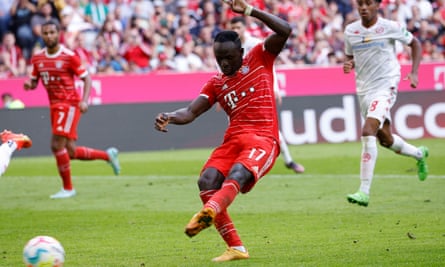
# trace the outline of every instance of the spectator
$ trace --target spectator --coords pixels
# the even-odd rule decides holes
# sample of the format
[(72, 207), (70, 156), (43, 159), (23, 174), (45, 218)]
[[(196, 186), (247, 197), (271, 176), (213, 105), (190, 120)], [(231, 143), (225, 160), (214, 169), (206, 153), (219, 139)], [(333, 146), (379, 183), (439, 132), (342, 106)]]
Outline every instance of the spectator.
[(155, 7), (163, 6), (163, 2), (160, 0), (155, 0), (152, 4), (152, 1), (140, 0), (135, 0), (131, 2), (131, 6), (133, 13), (133, 17), (138, 28), (145, 29), (149, 29), (147, 28), (150, 26), (149, 19), (155, 15)]
[(48, 21), (54, 18), (55, 19), (59, 21), (59, 17), (57, 11), (54, 16), (53, 13), (53, 7), (49, 2), (45, 2), (39, 6), (38, 12), (37, 12), (32, 16), (31, 21), (31, 25), (33, 33), (36, 39), (35, 45), (39, 47), (43, 47), (44, 45), (43, 41), (41, 37), (41, 25), (47, 21)]
[(39, 8), (44, 5), (46, 4), (50, 4), (52, 12), (51, 15), (51, 17), (56, 18), (59, 22), (61, 18), (61, 13), (63, 9), (66, 5), (65, 0), (38, 0), (38, 5), (37, 5)]
[(0, 0), (0, 40), (3, 39), (3, 35), (7, 32), (11, 31), (10, 30), (9, 25), (10, 27), (11, 18), (10, 11), (13, 4), (15, 0)]
[(28, 62), (31, 56), (31, 52), (35, 41), (35, 37), (32, 31), (30, 23), (33, 15), (37, 10), (37, 6), (28, 0), (16, 0), (10, 10), (12, 18), (11, 19), (12, 25), (11, 29), (15, 36), (18, 44), (22, 50), (24, 57)]
[[(20, 25), (20, 31), (16, 33), (16, 27), (10, 29), (16, 37), (18, 45), (22, 50), (25, 60), (29, 60), (29, 55), (38, 34), (38, 13), (33, 18), (34, 34), (27, 32), (28, 23), (19, 23), (26, 20), (24, 15), (38, 5), (51, 4), (53, 15), (59, 13), (62, 26), (61, 41), (74, 50), (76, 44), (94, 54), (96, 61), (100, 61), (105, 50), (95, 52), (97, 44), (102, 50), (102, 41), (95, 43), (101, 34), (121, 52), (129, 45), (123, 40), (130, 29), (136, 28), (150, 54), (151, 65), (156, 66), (159, 59), (158, 54), (163, 52), (170, 61), (181, 52), (182, 46), (192, 38), (195, 42), (192, 48), (193, 53), (200, 57), (203, 63), (202, 70), (213, 70), (213, 57), (207, 41), (210, 27), (211, 36), (223, 29), (227, 29), (226, 22), (235, 14), (218, 0), (9, 0), (0, 0), (0, 35), (6, 33), (1, 28), (10, 16), (2, 16), (2, 11), (11, 5), (11, 15), (19, 4), (28, 8), (19, 12), (21, 17), (14, 25)], [(293, 29), (293, 37), (289, 39), (287, 46), (277, 59), (276, 65), (289, 68), (303, 64), (323, 65), (330, 62), (343, 59), (343, 27), (358, 18), (358, 12), (352, 8), (356, 1), (349, 0), (249, 0), (250, 4), (286, 19)], [(423, 56), (425, 61), (438, 61), (445, 55), (445, 0), (382, 0), (380, 11), (383, 17), (398, 21), (423, 42), (428, 50)], [(269, 34), (268, 30), (259, 20), (246, 16), (246, 28), (251, 35), (258, 38), (263, 38)], [(401, 63), (409, 60), (410, 54), (407, 48), (397, 44), (397, 55)], [(88, 8), (90, 13), (89, 18), (92, 22), (93, 16), (100, 17), (107, 12), (105, 20), (95, 26), (87, 22), (85, 13)], [(81, 44), (75, 41), (78, 35), (83, 35)], [(326, 40), (330, 46), (326, 50)], [(110, 28), (109, 20), (113, 21)], [(302, 43), (301, 47), (295, 43)], [(94, 8), (98, 5), (103, 8)]]
[(85, 17), (86, 21), (92, 24), (95, 28), (97, 30), (101, 29), (102, 26), (105, 21), (108, 14), (108, 8), (106, 4), (104, 4), (103, 0), (89, 0), (88, 4), (85, 7)]
[(431, 18), (433, 14), (433, 8), (431, 2), (427, 0), (416, 0), (414, 4), (415, 5), (419, 8), (420, 13), (420, 17), (423, 19), (431, 19)]
[(66, 46), (70, 49), (76, 54), (78, 55), (83, 66), (85, 66), (90, 73), (93, 74), (97, 72), (97, 61), (96, 59), (100, 57), (94, 54), (96, 53), (95, 48), (87, 46), (86, 44), (85, 35), (83, 34), (78, 34), (75, 38), (73, 43), (68, 45), (67, 43)]
[(26, 73), (26, 62), (22, 54), (21, 50), (16, 44), (16, 40), (14, 35), (10, 32), (4, 35), (2, 43), (0, 47), (0, 57), (5, 67), (4, 72), (5, 77), (15, 77), (24, 76)]
[(144, 42), (141, 35), (138, 30), (139, 29), (134, 28), (129, 31), (121, 48), (120, 52), (127, 61), (129, 65), (129, 71), (136, 73), (141, 73), (148, 72), (150, 69), (149, 61), (150, 62), (152, 52), (150, 47)]
[(165, 71), (171, 71), (175, 70), (175, 66), (174, 62), (170, 59), (166, 53), (162, 52), (160, 53), (159, 53), (157, 58), (153, 59), (150, 64), (151, 64), (152, 70), (158, 72)]
[(106, 54), (102, 55), (97, 67), (97, 73), (110, 74), (122, 74), (128, 72), (129, 68), (127, 61), (120, 55), (119, 56), (118, 50), (114, 47), (109, 45), (108, 44)]
[(108, 5), (109, 9), (109, 13), (113, 13), (116, 19), (119, 20), (124, 29), (126, 29), (130, 20), (133, 15), (133, 10), (130, 4), (130, 1), (124, 0), (117, 0), (110, 2)]
[(99, 36), (102, 38), (109, 44), (107, 45), (112, 45), (115, 49), (119, 49), (119, 47), (122, 41), (122, 37), (120, 33), (124, 29), (121, 27), (123, 27), (119, 20), (116, 20), (113, 14), (109, 14), (106, 19), (98, 34), (98, 38)]
[(72, 45), (79, 34), (83, 32), (95, 30), (94, 25), (86, 21), (85, 17), (83, 14), (83, 9), (79, 6), (77, 0), (69, 0), (68, 4), (64, 8), (61, 13), (61, 24), (64, 31), (65, 41), (64, 43), (68, 46), (72, 47)]
[(184, 43), (179, 52), (174, 58), (174, 62), (176, 67), (176, 70), (180, 72), (191, 72), (195, 71), (202, 70), (203, 66), (203, 63), (201, 58), (193, 52), (194, 42), (190, 39)]
[(14, 99), (11, 93), (3, 93), (1, 97), (2, 99), (3, 105), (5, 109), (23, 109), (25, 108), (25, 104), (20, 100), (18, 99)]

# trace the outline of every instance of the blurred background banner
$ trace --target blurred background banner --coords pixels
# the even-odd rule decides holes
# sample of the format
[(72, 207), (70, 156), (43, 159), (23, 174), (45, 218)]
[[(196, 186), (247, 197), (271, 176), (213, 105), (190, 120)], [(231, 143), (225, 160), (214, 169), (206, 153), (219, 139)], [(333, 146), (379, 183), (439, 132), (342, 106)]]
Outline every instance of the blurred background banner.
[[(89, 111), (83, 116), (79, 125), (79, 143), (104, 149), (111, 145), (117, 147), (121, 151), (140, 151), (214, 147), (220, 143), (228, 121), (224, 112), (213, 110), (208, 111), (191, 124), (179, 126), (169, 124), (167, 133), (158, 132), (154, 128), (154, 118), (158, 113), (172, 110), (183, 107), (189, 103), (188, 101), (173, 101), (169, 102), (139, 103), (90, 106)], [(360, 140), (361, 121), (357, 102), (354, 94), (338, 94), (336, 95), (301, 96), (289, 96), (284, 98), (278, 114), (282, 132), (288, 142), (293, 145), (319, 143), (330, 143), (353, 142)], [(411, 90), (407, 92), (400, 92), (396, 104), (392, 109), (393, 131), (406, 139), (435, 138), (445, 138), (445, 99), (443, 91), (425, 90)], [(0, 110), (0, 127), (28, 134), (33, 140), (33, 148), (21, 151), (16, 156), (43, 155), (51, 155), (50, 143), (51, 130), (49, 117), (49, 109), (45, 107), (33, 107), (20, 110)], [(124, 95), (128, 91), (124, 88), (119, 91)], [(158, 91), (166, 90), (162, 88)]]
[[(163, 102), (189, 101), (195, 98), (204, 84), (216, 72), (194, 72), (192, 73), (158, 73), (113, 75), (93, 76), (93, 85), (90, 97), (90, 103), (95, 105)], [(341, 67), (304, 67), (295, 69), (277, 69), (277, 78), (281, 91), (287, 96), (313, 96), (351, 94), (355, 94), (354, 74), (344, 75)], [(422, 64), (419, 71), (419, 88), (411, 89), (407, 81), (401, 81), (399, 91), (443, 91), (445, 87), (445, 65), (436, 63)], [(24, 102), (27, 107), (39, 107), (48, 105), (47, 95), (41, 83), (35, 91), (26, 92), (23, 88), (24, 78), (0, 80), (0, 94), (7, 92)], [(410, 65), (402, 65), (402, 78), (410, 71)], [(78, 88), (82, 87), (79, 80)]]

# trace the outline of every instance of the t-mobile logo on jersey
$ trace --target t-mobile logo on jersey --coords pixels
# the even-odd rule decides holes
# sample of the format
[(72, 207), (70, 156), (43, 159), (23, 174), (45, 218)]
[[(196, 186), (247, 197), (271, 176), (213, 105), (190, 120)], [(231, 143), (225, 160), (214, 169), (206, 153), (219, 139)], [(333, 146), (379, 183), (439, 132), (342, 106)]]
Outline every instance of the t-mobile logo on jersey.
[(236, 103), (238, 100), (238, 98), (235, 91), (229, 91), (224, 97), (224, 99), (227, 104), (232, 110), (236, 108)]

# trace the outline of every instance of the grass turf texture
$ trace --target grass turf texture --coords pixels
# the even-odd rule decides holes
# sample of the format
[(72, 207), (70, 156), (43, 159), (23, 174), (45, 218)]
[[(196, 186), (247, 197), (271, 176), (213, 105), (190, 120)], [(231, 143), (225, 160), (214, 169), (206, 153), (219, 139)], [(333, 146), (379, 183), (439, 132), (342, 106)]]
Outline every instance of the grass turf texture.
[[(248, 195), (240, 195), (229, 209), (240, 234), (251, 255), (249, 260), (231, 262), (229, 266), (445, 266), (445, 139), (413, 140), (414, 145), (424, 144), (430, 147), (430, 177), (422, 183), (417, 179), (415, 161), (380, 148), (369, 206), (365, 208), (346, 202), (346, 194), (355, 192), (359, 185), (358, 173), (361, 147), (359, 143), (305, 145), (290, 147), (293, 157), (306, 166), (306, 174), (296, 175), (284, 167), (282, 159), (278, 159), (272, 171)], [(50, 235), (60, 240), (66, 251), (66, 267), (209, 266), (211, 258), (218, 256), (225, 250), (225, 246), (213, 226), (191, 239), (183, 233), (184, 227), (194, 213), (201, 208), (196, 181), (200, 168), (211, 151), (207, 149), (135, 153), (121, 153), (122, 174), (116, 178), (108, 165), (99, 161), (86, 162), (72, 161), (72, 171), (78, 195), (73, 199), (51, 200), (48, 196), (61, 188), (53, 157), (15, 157), (5, 175), (0, 178), (0, 267), (22, 267), (22, 250), (27, 240), (37, 235)]]

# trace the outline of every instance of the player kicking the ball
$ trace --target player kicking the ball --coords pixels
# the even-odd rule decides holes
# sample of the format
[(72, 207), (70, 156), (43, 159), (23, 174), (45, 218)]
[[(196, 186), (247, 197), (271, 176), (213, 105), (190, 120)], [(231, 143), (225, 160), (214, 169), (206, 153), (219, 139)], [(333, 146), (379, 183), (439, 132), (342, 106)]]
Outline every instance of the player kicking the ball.
[(244, 246), (230, 217), (227, 209), (239, 193), (248, 193), (260, 179), (270, 171), (280, 151), (279, 143), (278, 122), (273, 84), (273, 66), (276, 58), (284, 46), (291, 32), (291, 27), (287, 22), (278, 17), (252, 7), (243, 0), (225, 1), (234, 12), (257, 18), (274, 32), (263, 42), (257, 45), (243, 58), (243, 49), (239, 35), (234, 31), (222, 31), (215, 36), (213, 47), (216, 59), (222, 73), (217, 74), (206, 83), (201, 90), (200, 95), (186, 107), (172, 112), (162, 113), (155, 118), (155, 129), (166, 132), (168, 124), (189, 124), (215, 104), (218, 103), (228, 116), (230, 121), (224, 137), (223, 143), (213, 151), (202, 170), (198, 182), (203, 208), (196, 214), (192, 218), (185, 228), (185, 234), (191, 238), (207, 227), (214, 225), (228, 246), (227, 250), (220, 256), (212, 260), (218, 262), (249, 258), (248, 252)]
[[(106, 151), (104, 151), (82, 146), (76, 147), (75, 141), (77, 140), (77, 127), (82, 113), (88, 112), (88, 100), (91, 88), (91, 79), (87, 70), (82, 66), (79, 58), (76, 54), (59, 43), (60, 31), (60, 26), (56, 20), (49, 20), (42, 25), (42, 37), (46, 47), (34, 55), (31, 60), (32, 66), (32, 71), (30, 79), (24, 83), (25, 90), (31, 90), (36, 88), (40, 79), (47, 91), (50, 103), (50, 112), (52, 128), (52, 134), (51, 147), (63, 184), (63, 188), (58, 192), (50, 197), (55, 199), (72, 197), (76, 195), (76, 191), (72, 184), (71, 178), (70, 159), (87, 160), (95, 160), (100, 159), (106, 161), (112, 166), (113, 170), (117, 176), (120, 172), (120, 167), (118, 159), (118, 150), (115, 148), (110, 148)], [(84, 81), (83, 94), (81, 99), (75, 88), (74, 75), (79, 77)]]

